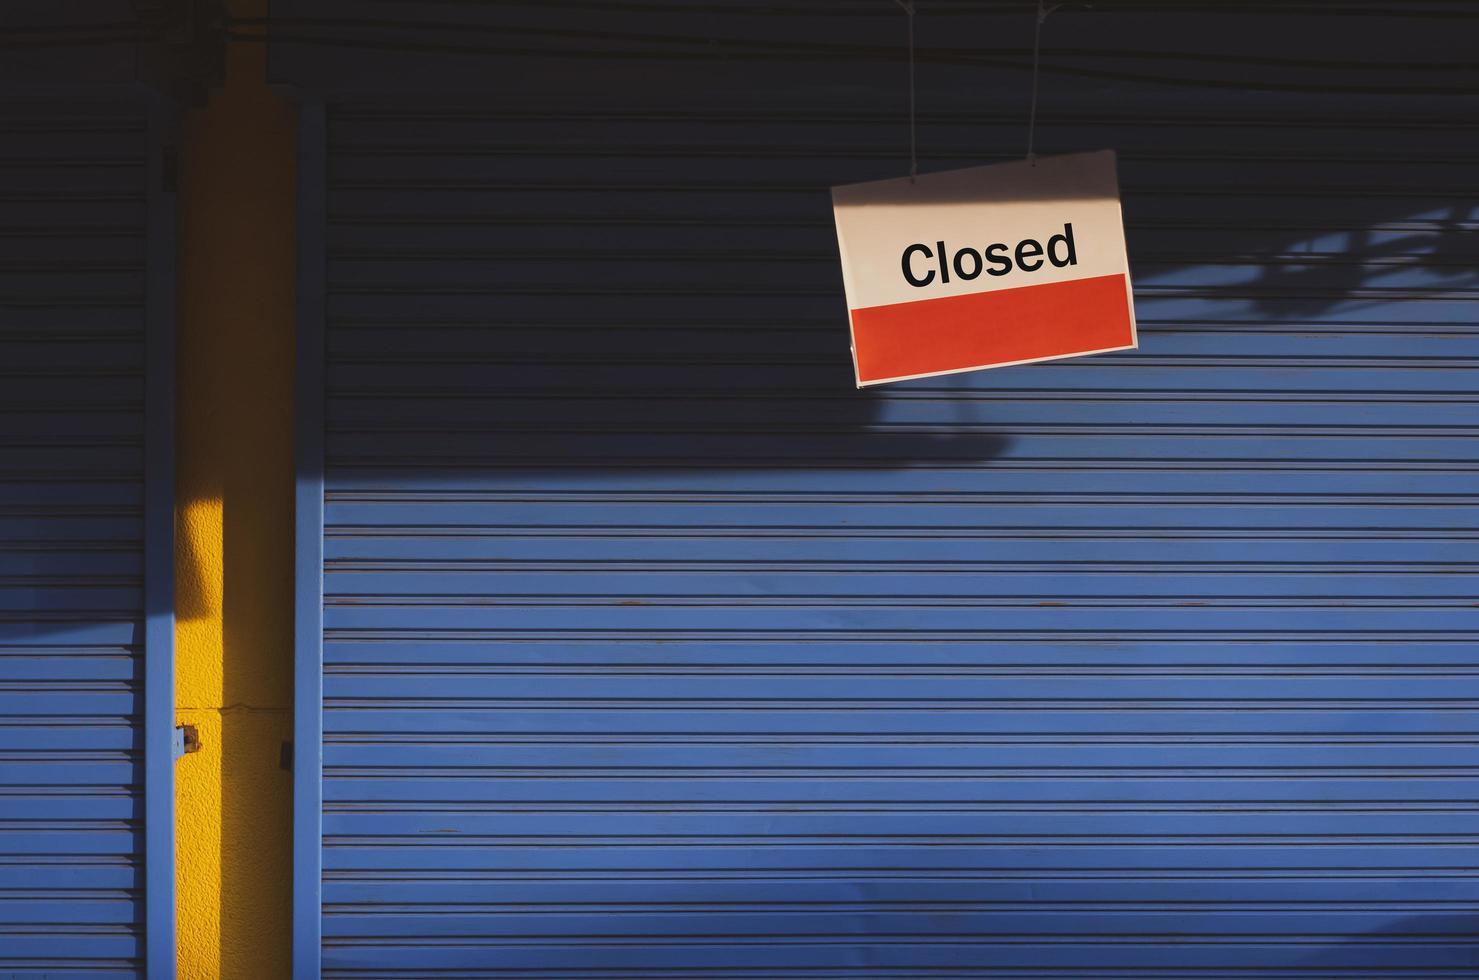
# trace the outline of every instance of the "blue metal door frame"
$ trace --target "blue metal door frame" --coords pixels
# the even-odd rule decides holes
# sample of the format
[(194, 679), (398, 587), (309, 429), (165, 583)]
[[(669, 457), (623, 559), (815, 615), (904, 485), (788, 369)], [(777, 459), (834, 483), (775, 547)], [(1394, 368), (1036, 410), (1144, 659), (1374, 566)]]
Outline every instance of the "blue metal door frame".
[(319, 977), (321, 953), (322, 669), (323, 522), (324, 474), (323, 443), (324, 405), (325, 130), (323, 101), (305, 101), (299, 105), (297, 176), (297, 313), (295, 585), (295, 675), (293, 781), (293, 977), (297, 980)]
[(147, 975), (151, 978), (173, 978), (176, 973), (175, 799), (173, 738), (175, 722), (174, 636), (175, 551), (174, 547), (175, 469), (175, 371), (177, 214), (174, 176), (178, 131), (178, 107), (158, 95), (151, 100), (148, 181), (148, 267), (146, 291), (145, 514), (145, 894)]

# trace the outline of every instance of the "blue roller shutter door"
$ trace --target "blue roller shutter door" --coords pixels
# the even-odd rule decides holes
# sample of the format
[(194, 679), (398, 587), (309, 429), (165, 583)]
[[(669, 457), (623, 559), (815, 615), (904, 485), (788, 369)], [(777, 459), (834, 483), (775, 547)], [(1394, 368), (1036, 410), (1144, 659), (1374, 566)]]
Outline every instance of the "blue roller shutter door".
[[(1041, 150), (1119, 147), (1143, 350), (853, 392), (826, 185), (893, 174), (898, 116), (840, 96), (760, 105), (346, 103), (329, 107), (323, 643), (322, 969), (326, 976), (771, 977), (1463, 977), (1475, 970), (1475, 606), (1475, 424), (1479, 424), (1471, 132), (1443, 113), (1380, 117), (1368, 105), (1197, 96), (1179, 108), (1089, 101), (1055, 112)], [(1015, 146), (1020, 114), (935, 103), (928, 125), (929, 168), (980, 162), (977, 146)]]
[(152, 124), (145, 98), (48, 98), (0, 103), (5, 186), (0, 211), (0, 587), (0, 974), (10, 977), (136, 976), (173, 963), (173, 876), (169, 699), (155, 692), (146, 726), (146, 684), (172, 686), (171, 505), (168, 338), (160, 335), (172, 273), (158, 264), (169, 251), (168, 207), (158, 184), (161, 123)]

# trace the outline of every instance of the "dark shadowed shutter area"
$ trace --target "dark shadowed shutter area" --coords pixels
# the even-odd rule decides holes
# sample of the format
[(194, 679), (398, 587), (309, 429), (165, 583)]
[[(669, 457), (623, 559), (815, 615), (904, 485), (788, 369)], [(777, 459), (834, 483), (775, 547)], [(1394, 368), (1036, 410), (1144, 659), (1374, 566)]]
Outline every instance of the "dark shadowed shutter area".
[[(1140, 351), (854, 391), (828, 186), (908, 172), (901, 13), (882, 2), (737, 13), (725, 3), (642, 30), (708, 37), (705, 57), (580, 58), (561, 52), (476, 62), (502, 80), (493, 93), (410, 91), (431, 83), (406, 71), (403, 91), (327, 95), (321, 853), (321, 905), (322, 973), (334, 977), (707, 978), (1166, 978), (1460, 978), (1479, 970), (1479, 768), (1479, 500), (1479, 201), (1474, 96), (1390, 92), (1468, 75), (1246, 64), (1236, 50), (1314, 55), (1285, 37), (1293, 14), (1056, 12), (1044, 31), (1060, 48), (1226, 47), (1226, 63), (1094, 62), (1106, 71), (1223, 80), (1222, 86), (1055, 74), (1044, 81), (1038, 152), (1117, 148), (1141, 335)], [(1026, 73), (921, 59), (921, 170), (1019, 158), (1025, 149)], [(1337, 26), (1407, 62), (1472, 22), (1376, 14), (1354, 3)], [(1022, 47), (1031, 13), (977, 20), (946, 3), (928, 36), (934, 50)], [(619, 31), (663, 4), (554, 4), (539, 30)], [(763, 58), (713, 38), (763, 38)], [(872, 47), (834, 58), (800, 43)]]
[[(168, 404), (173, 381), (147, 296), (172, 273), (160, 267), (161, 206), (149, 189), (160, 181), (158, 137), (142, 94), (94, 95), (9, 97), (0, 102), (0, 529), (0, 975), (18, 977), (145, 976), (147, 931), (160, 945), (148, 962), (173, 963), (171, 773), (168, 740), (173, 706), (163, 697), (150, 717), (155, 736), (146, 754), (146, 660), (161, 683), (172, 685), (169, 587), (146, 600), (146, 580), (172, 568)], [(146, 829), (146, 769), (152, 798), (151, 827), (162, 827), (162, 845)], [(163, 898), (145, 902), (147, 869)]]

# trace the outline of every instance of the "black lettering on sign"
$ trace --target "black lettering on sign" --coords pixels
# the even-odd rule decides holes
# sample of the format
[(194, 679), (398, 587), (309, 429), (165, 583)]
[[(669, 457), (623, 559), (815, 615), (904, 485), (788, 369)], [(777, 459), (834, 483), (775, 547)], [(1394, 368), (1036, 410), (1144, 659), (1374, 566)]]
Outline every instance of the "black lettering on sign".
[(986, 258), (992, 263), (993, 268), (989, 270), (989, 274), (997, 277), (1008, 274), (1012, 268), (1012, 261), (1007, 255), (1008, 246), (1003, 243), (996, 243), (986, 248)]
[[(955, 253), (953, 263), (954, 271), (961, 280), (972, 280), (978, 277), (982, 270), (982, 259), (980, 254), (971, 248), (964, 248)], [(969, 259), (970, 267), (967, 271), (965, 259)]]
[(962, 247), (951, 254), (944, 241), (937, 241), (934, 251), (924, 244), (911, 244), (905, 248), (901, 257), (902, 276), (914, 287), (923, 287), (936, 281), (936, 272), (933, 268), (917, 275), (911, 258), (918, 252), (924, 259), (934, 259), (938, 269), (938, 282), (948, 284), (951, 280), (951, 270), (962, 281), (974, 280), (984, 271), (992, 277), (1004, 276), (1017, 269), (1023, 272), (1035, 272), (1045, 267), (1044, 256), (1054, 267), (1063, 268), (1078, 264), (1072, 223), (1064, 223), (1062, 233), (1049, 237), (1046, 247), (1039, 241), (1030, 237), (1021, 241), (1013, 248), (1005, 243), (993, 243), (980, 252), (970, 247)]
[(932, 270), (926, 273), (923, 278), (917, 278), (913, 275), (910, 262), (911, 256), (914, 252), (922, 252), (926, 258), (932, 257), (932, 253), (928, 247), (921, 244), (912, 244), (905, 249), (901, 260), (904, 278), (912, 285), (916, 287), (923, 287), (928, 285), (934, 280), (935, 274)]
[[(1076, 254), (1071, 223), (1064, 223), (1064, 234), (1052, 236), (1048, 242), (1048, 255), (1049, 259), (1055, 267), (1066, 267), (1076, 264)], [(1057, 245), (1061, 242), (1066, 246), (1066, 257), (1060, 261), (1057, 254)]]
[[(1018, 267), (1025, 271), (1035, 271), (1043, 266), (1042, 260), (1036, 257), (1043, 255), (1042, 245), (1034, 239), (1026, 239), (1018, 244), (1015, 255)], [(1029, 264), (1028, 259), (1034, 260)]]

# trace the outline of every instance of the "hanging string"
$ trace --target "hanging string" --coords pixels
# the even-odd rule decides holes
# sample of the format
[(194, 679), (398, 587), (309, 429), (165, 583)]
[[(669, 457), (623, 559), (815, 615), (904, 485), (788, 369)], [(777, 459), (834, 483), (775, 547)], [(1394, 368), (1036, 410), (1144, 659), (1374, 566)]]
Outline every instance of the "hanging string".
[(915, 4), (904, 0), (894, 0), (907, 16), (907, 26), (909, 77), (908, 97), (909, 101), (910, 161), (910, 177), (911, 183), (915, 182), (918, 170), (917, 157), (916, 94), (915, 71), (915, 37), (914, 26)]
[(1040, 68), (1040, 43), (1043, 24), (1049, 15), (1058, 9), (1059, 5), (1045, 7), (1043, 0), (1038, 0), (1034, 32), (1031, 93), (1026, 160), (1035, 167), (1036, 156), (1034, 150), (1035, 142), (1035, 122), (1038, 103)]

